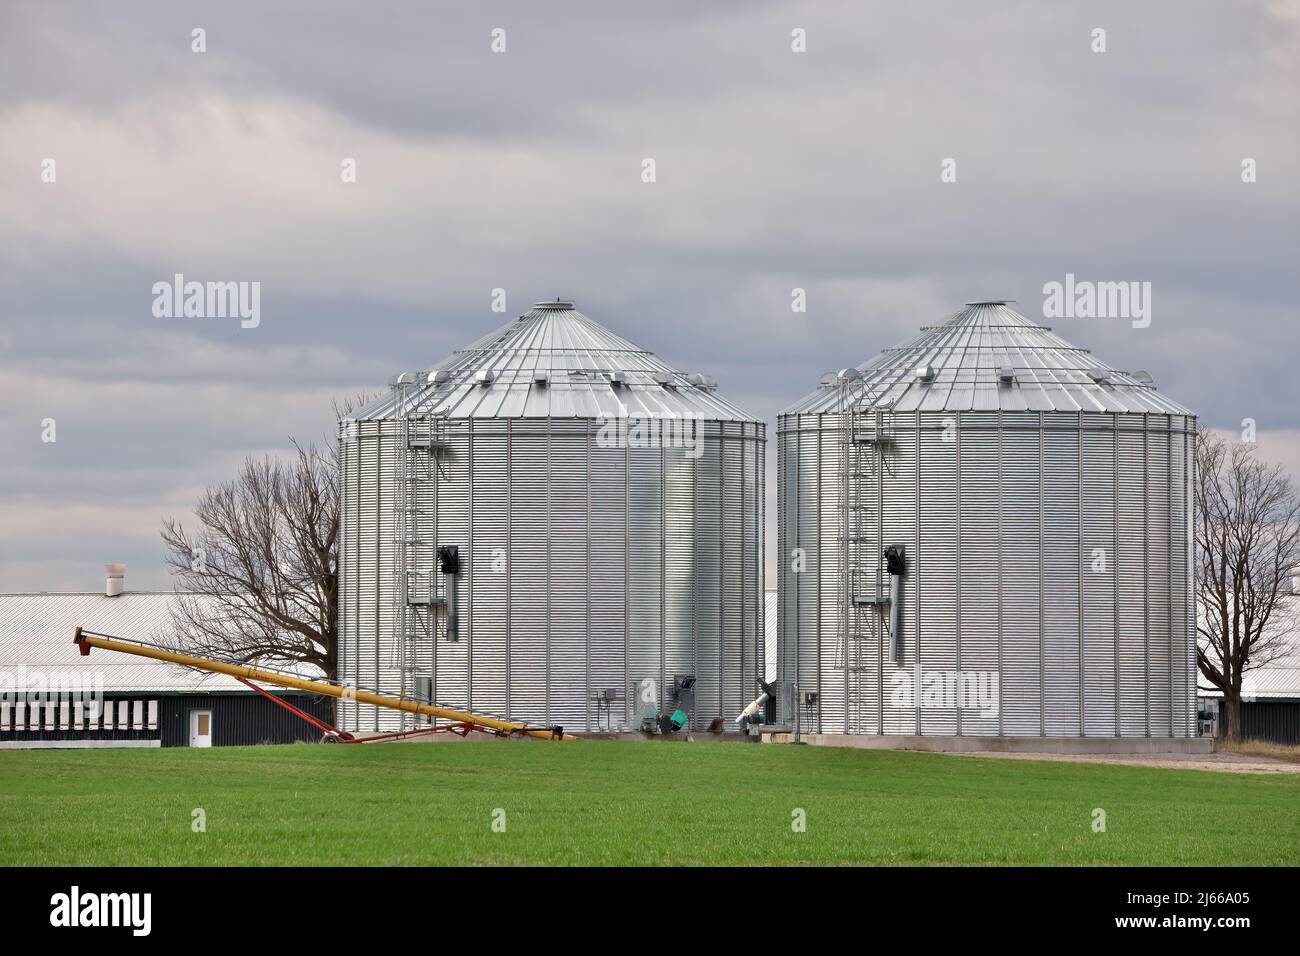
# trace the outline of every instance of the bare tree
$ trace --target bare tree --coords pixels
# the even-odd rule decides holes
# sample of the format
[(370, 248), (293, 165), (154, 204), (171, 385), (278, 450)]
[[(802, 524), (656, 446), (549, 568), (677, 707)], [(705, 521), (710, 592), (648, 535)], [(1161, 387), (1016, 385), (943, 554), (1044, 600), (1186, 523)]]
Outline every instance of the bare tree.
[[(337, 475), (338, 443), (327, 443), (324, 449), (290, 440), (295, 454), (288, 458), (246, 458), (236, 479), (205, 489), (194, 510), (199, 529), (191, 534), (177, 519), (166, 519), (162, 533), (167, 563), (183, 592), (174, 611), (170, 643), (184, 650), (229, 661), (318, 667), (331, 680), (337, 676), (338, 558), (339, 509)], [(335, 406), (336, 417), (343, 418), (365, 399), (361, 397)]]
[(1198, 609), (1198, 664), (1201, 675), (1224, 696), (1227, 712), (1227, 738), (1241, 740), (1241, 691), (1243, 675), (1287, 653), (1290, 629), (1296, 624), (1290, 589), (1291, 576), (1300, 564), (1300, 496), (1283, 466), (1260, 462), (1255, 444), (1233, 443), (1203, 428), (1198, 437), (1196, 515), (1196, 586)]

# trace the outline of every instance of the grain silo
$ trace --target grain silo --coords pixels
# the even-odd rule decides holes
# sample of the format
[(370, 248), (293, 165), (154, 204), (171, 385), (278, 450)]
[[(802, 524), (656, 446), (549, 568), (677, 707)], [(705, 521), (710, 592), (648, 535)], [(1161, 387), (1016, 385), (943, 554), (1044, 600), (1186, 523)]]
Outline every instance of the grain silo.
[(779, 676), (799, 690), (802, 730), (829, 734), (1164, 737), (1195, 736), (1195, 650), (1191, 584), (1191, 526), (1196, 422), (1192, 413), (1159, 393), (1146, 372), (1119, 372), (1000, 302), (972, 302), (945, 321), (864, 365), (824, 376), (820, 388), (784, 411), (778, 421)]
[[(576, 311), (571, 302), (546, 302), (429, 369), (394, 376), (391, 393), (341, 424), (340, 675), (353, 684), (578, 732), (639, 727), (648, 715), (686, 709), (693, 729), (739, 712), (754, 695), (763, 642), (763, 527), (765, 425), (720, 396), (710, 376), (682, 373)], [(344, 703), (339, 719), (350, 730), (395, 730), (400, 715)]]

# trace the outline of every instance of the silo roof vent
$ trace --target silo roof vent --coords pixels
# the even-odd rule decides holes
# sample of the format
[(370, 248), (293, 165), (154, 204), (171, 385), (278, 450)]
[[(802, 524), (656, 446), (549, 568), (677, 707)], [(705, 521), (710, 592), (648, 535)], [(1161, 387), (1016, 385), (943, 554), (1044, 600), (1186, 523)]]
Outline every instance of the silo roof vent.
[(540, 310), (563, 311), (573, 311), (575, 307), (573, 301), (566, 301), (558, 298), (553, 301), (544, 301), (535, 303), (533, 308)]

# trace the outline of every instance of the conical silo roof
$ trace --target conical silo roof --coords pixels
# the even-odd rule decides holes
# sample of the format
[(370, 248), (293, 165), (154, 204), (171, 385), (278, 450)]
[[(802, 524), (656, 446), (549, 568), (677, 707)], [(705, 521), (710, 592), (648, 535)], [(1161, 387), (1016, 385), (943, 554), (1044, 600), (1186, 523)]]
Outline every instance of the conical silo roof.
[(862, 385), (843, 391), (835, 385), (836, 374), (827, 374), (819, 388), (784, 410), (781, 414), (836, 412), (845, 393), (861, 407), (890, 407), (896, 411), (1042, 411), (1144, 413), (1193, 415), (1189, 410), (1159, 393), (1148, 375), (1118, 370), (1057, 335), (1050, 327), (1037, 324), (1000, 301), (970, 302), (939, 325), (923, 327), (917, 336), (857, 367)]
[[(557, 418), (592, 417), (695, 418), (709, 420), (754, 422), (758, 420), (717, 394), (716, 382), (708, 376), (679, 370), (577, 311), (570, 301), (537, 302), (528, 312), (429, 368), (395, 377), (390, 384), (409, 382), (403, 404), (454, 418)], [(387, 419), (400, 413), (397, 394), (382, 398), (355, 416), (362, 419)]]

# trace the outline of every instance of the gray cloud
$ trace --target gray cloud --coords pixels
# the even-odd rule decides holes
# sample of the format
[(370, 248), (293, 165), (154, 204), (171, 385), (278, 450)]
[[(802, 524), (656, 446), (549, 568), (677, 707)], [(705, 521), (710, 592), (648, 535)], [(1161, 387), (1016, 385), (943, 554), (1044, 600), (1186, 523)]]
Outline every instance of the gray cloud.
[[(1154, 283), (1154, 324), (1141, 331), (1119, 321), (1058, 320), (1058, 331), (1121, 367), (1150, 369), (1162, 388), (1220, 428), (1256, 417), (1278, 459), (1298, 463), (1300, 412), (1295, 381), (1300, 203), (1295, 89), (1300, 89), (1300, 4), (1106, 3), (1067, 9), (1032, 2), (979, 6), (955, 1), (935, 4), (801, 4), (511, 5), (183, 4), (8, 6), (0, 19), (0, 445), (0, 588), (82, 588), (96, 585), (103, 560), (129, 561), (133, 585), (165, 585), (155, 534), (162, 514), (183, 514), (201, 486), (228, 476), (241, 459), (329, 429), (329, 398), (381, 387), (393, 370), (429, 364), (504, 320), (489, 310), (491, 289), (505, 287), (511, 312), (556, 294), (674, 363), (716, 375), (728, 396), (769, 419), (830, 369), (858, 363), (974, 297), (1013, 297), (1027, 315), (1041, 314), (1041, 285), (1064, 276)], [(155, 320), (150, 286), (178, 271), (190, 278), (261, 281), (264, 322), (253, 331), (226, 320)], [(790, 314), (790, 289), (808, 289), (809, 314)], [(939, 184), (939, 160), (957, 158), (958, 183)], [(42, 418), (58, 419), (58, 445), (39, 443)], [(809, 53), (789, 53), (791, 28), (807, 29)], [(341, 158), (357, 158), (359, 182), (339, 183)], [(193, 26), (208, 30), (208, 54), (188, 51)], [(1259, 183), (1240, 183), (1240, 160), (1258, 159)], [(506, 28), (508, 53), (489, 53), (489, 30)], [(1107, 28), (1109, 52), (1090, 53), (1089, 32)], [(58, 184), (40, 183), (40, 161), (58, 160)], [(655, 157), (660, 181), (641, 184), (640, 161)]]

